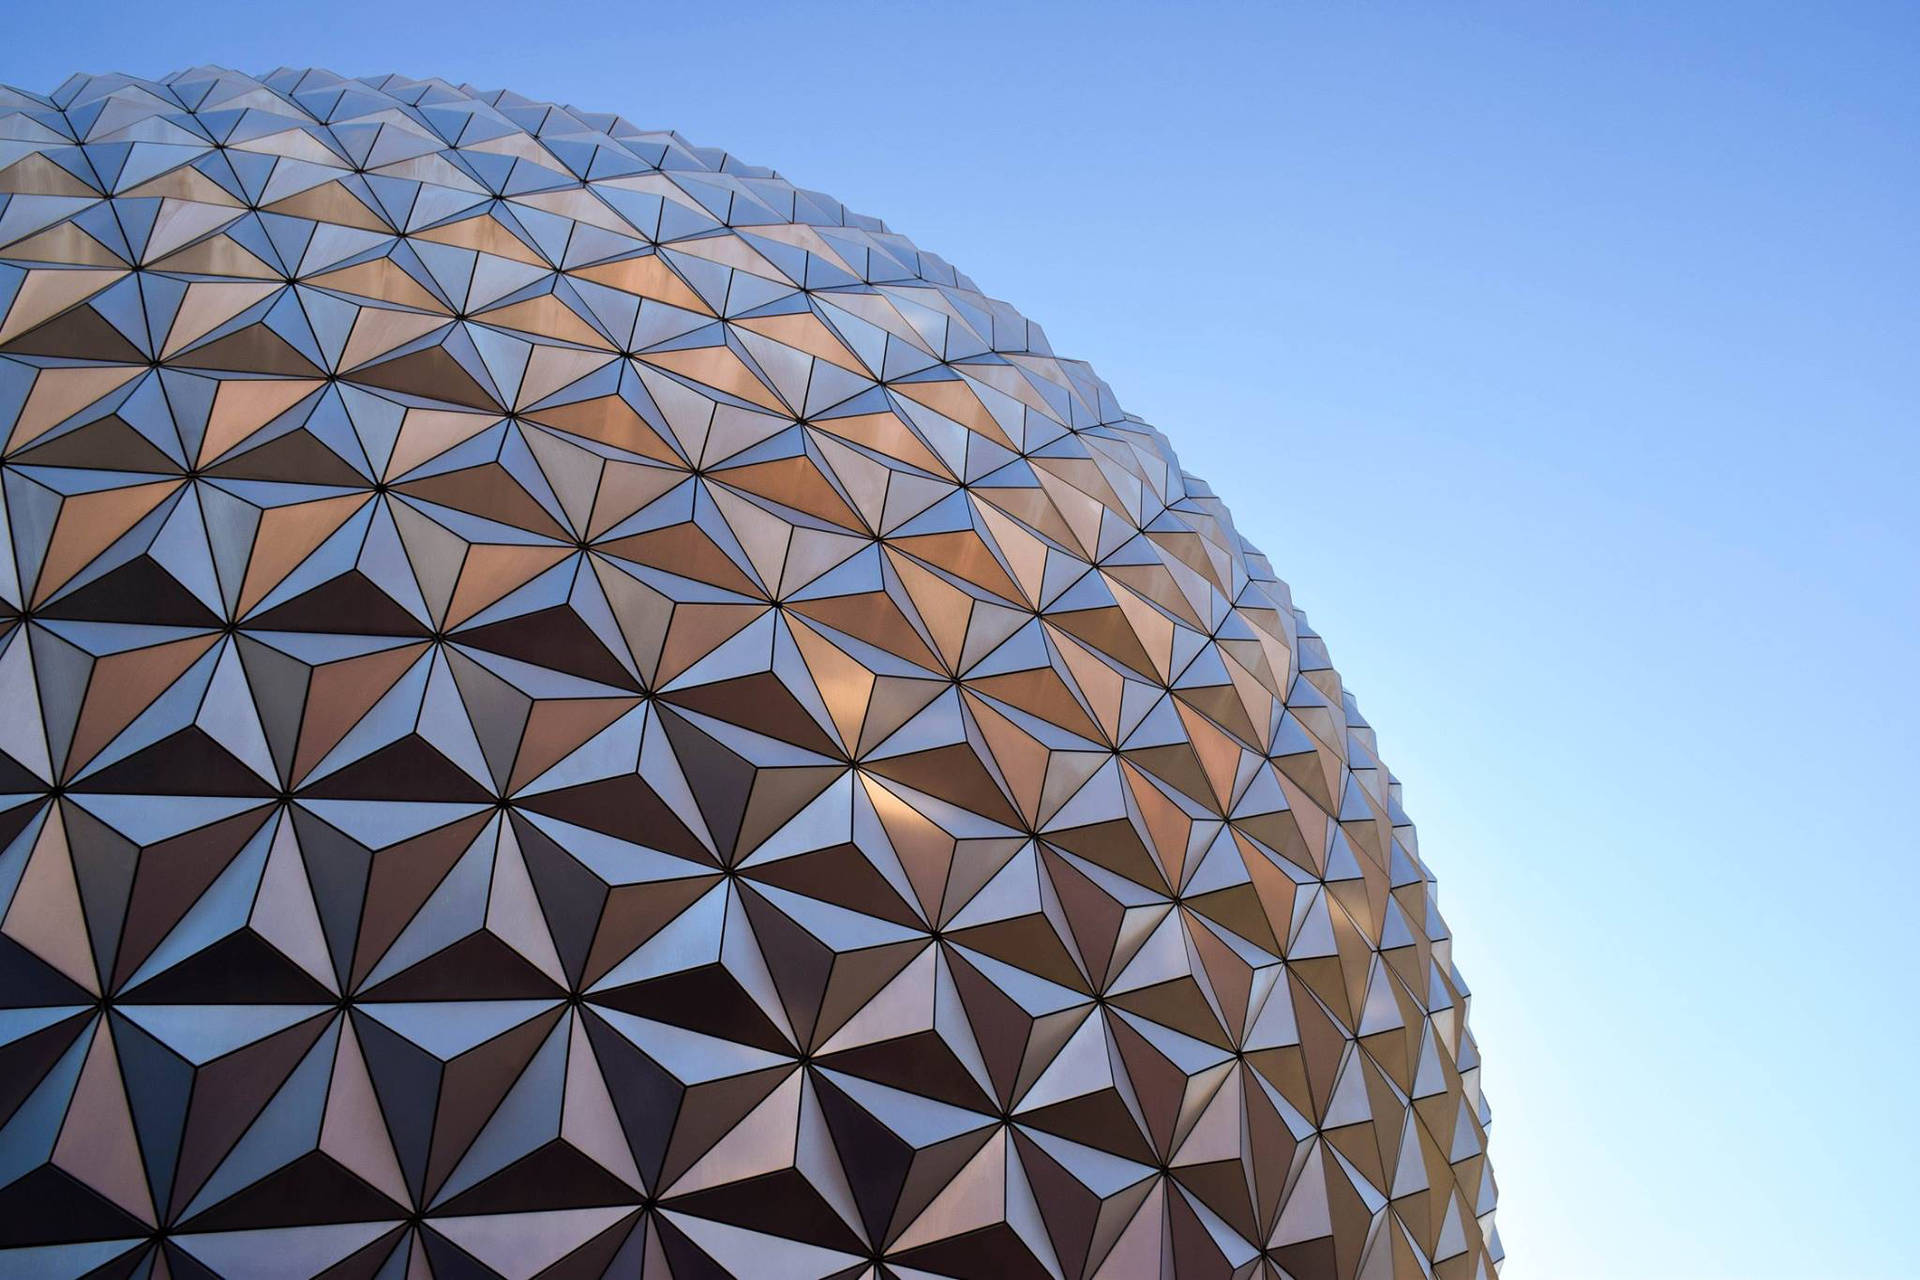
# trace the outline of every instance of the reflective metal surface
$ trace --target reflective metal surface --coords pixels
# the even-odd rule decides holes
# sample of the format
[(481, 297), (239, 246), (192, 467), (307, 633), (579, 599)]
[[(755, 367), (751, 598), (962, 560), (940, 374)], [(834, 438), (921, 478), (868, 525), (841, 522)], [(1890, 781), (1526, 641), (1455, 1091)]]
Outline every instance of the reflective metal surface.
[(198, 70), (158, 83), (79, 77), (48, 98), (0, 91), (0, 494), (0, 1274), (49, 1276), (1481, 1277), (1499, 1258), (1467, 997), (1395, 784), (1316, 635), (1213, 497), (1085, 365), (1055, 358), (1038, 328), (881, 224), (725, 155), (618, 119), (430, 82)]

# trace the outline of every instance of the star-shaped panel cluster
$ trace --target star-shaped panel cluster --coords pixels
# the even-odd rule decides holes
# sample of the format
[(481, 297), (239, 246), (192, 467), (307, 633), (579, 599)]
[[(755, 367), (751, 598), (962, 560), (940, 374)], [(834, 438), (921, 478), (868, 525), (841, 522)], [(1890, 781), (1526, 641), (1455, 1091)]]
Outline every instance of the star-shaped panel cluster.
[(1084, 365), (1054, 357), (1038, 328), (884, 226), (761, 169), (617, 118), (435, 82), (201, 69), (159, 81), (76, 77), (52, 95), (0, 94), (0, 1272), (41, 1277), (965, 1277), (1487, 1278), (1500, 1258), (1467, 997), (1393, 780), (1312, 630), (1218, 502)]

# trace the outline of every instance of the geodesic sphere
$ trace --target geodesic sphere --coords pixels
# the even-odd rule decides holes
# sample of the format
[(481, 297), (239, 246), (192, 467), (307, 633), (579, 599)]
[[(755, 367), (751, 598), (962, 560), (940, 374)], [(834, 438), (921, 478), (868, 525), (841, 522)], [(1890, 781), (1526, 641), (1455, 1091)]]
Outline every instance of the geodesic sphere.
[(766, 170), (620, 119), (432, 81), (194, 70), (159, 82), (77, 77), (50, 96), (0, 92), (0, 494), (0, 1273), (41, 1277), (1107, 1277), (1485, 1277), (1499, 1257), (1467, 998), (1394, 782), (1312, 630), (1218, 502), (1085, 365), (1054, 357), (1037, 327), (898, 235)]

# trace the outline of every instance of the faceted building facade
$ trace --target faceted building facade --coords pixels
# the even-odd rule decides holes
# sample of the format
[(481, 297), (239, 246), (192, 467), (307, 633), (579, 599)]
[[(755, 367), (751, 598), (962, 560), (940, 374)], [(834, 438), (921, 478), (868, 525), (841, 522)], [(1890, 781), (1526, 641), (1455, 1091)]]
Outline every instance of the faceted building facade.
[(1216, 499), (1086, 366), (1054, 356), (1038, 328), (881, 224), (724, 154), (608, 116), (430, 81), (193, 70), (156, 83), (100, 76), (0, 101), (0, 1275), (28, 1277), (994, 1278), (1491, 1277), (1499, 1259), (1476, 1053), (1449, 942), (1395, 784), (1317, 637)]

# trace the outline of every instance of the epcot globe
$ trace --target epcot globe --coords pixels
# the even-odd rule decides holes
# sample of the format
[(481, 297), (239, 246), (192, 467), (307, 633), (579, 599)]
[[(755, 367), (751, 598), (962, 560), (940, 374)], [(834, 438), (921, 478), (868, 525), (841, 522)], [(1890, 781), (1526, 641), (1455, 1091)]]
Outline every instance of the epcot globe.
[(0, 92), (0, 1260), (0, 1274), (31, 1277), (616, 1277), (1482, 1280), (1500, 1261), (1468, 1003), (1397, 786), (1314, 632), (1217, 500), (1085, 365), (1055, 356), (1037, 327), (880, 223), (720, 152), (610, 116), (430, 81), (201, 69), (157, 81), (77, 77), (51, 95)]

